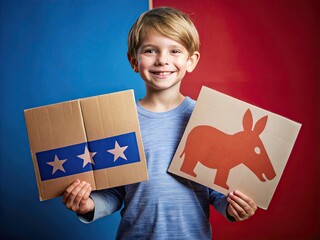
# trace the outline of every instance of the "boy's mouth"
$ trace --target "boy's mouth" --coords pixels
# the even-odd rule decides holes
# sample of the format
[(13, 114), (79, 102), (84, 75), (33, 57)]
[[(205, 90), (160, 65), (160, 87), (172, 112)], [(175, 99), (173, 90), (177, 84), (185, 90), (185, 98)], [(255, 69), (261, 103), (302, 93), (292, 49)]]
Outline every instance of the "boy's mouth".
[(159, 76), (168, 76), (173, 73), (175, 72), (173, 71), (164, 71), (158, 72), (160, 71), (154, 72), (156, 71), (151, 71), (152, 74)]

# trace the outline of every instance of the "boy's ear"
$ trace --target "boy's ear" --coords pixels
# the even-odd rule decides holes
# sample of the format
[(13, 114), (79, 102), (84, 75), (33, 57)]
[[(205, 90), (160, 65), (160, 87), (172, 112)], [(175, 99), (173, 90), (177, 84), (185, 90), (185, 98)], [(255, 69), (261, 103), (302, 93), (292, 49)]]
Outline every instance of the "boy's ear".
[(197, 51), (195, 51), (189, 58), (187, 62), (187, 72), (191, 73), (195, 68), (200, 58), (200, 53)]
[(127, 52), (127, 56), (131, 66), (136, 73), (140, 72), (139, 71), (138, 67), (138, 63), (137, 59), (133, 57), (128, 53)]

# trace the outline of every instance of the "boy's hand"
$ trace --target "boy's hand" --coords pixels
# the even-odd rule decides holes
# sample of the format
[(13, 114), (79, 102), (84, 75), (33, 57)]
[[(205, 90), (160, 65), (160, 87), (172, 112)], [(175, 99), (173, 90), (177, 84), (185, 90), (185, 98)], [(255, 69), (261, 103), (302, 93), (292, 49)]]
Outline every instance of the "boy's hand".
[(255, 211), (257, 210), (257, 206), (256, 204), (251, 198), (237, 190), (233, 191), (235, 192), (230, 192), (228, 195), (227, 201), (229, 202), (228, 209), (227, 207), (228, 214), (236, 219), (236, 221), (241, 221), (245, 220), (254, 215)]
[(85, 181), (80, 182), (80, 180), (77, 180), (71, 184), (65, 191), (62, 198), (62, 202), (68, 209), (73, 211), (79, 214), (85, 214), (94, 210), (94, 204), (93, 200), (89, 197), (91, 192), (91, 188), (90, 184), (85, 182)]

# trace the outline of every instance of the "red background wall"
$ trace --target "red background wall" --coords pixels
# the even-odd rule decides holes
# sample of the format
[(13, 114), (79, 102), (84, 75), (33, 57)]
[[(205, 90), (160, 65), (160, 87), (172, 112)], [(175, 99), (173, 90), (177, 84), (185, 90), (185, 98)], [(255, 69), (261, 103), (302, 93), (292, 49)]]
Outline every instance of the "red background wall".
[(199, 31), (201, 43), (201, 58), (196, 70), (185, 78), (182, 87), (182, 92), (196, 99), (203, 84), (210, 87), (291, 119), (302, 124), (302, 128), (277, 189), (269, 207), (267, 211), (259, 209), (254, 217), (246, 221), (238, 223), (229, 223), (213, 210), (210, 219), (212, 225), (214, 239), (315, 239), (320, 236), (320, 219), (319, 176), (320, 146), (319, 142), (320, 126), (319, 112), (320, 108), (320, 89), (319, 85), (320, 75), (320, 32), (320, 14), (318, 1), (304, 0), (267, 0), (263, 1), (249, 0), (218, 1), (214, 0), (153, 0), (153, 6), (172, 6), (190, 14)]

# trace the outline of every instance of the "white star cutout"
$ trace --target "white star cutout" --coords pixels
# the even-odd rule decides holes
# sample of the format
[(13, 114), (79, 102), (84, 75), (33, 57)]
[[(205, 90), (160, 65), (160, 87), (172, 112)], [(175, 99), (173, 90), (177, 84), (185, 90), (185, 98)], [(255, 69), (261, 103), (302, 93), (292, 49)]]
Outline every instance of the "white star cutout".
[(61, 160), (60, 160), (57, 155), (56, 154), (53, 162), (47, 162), (47, 164), (52, 166), (52, 168), (53, 166), (52, 175), (58, 170), (62, 170), (61, 171), (65, 172), (65, 170), (62, 165), (67, 161), (67, 159)]
[(88, 148), (86, 147), (88, 146), (85, 146), (85, 150), (83, 154), (76, 156), (79, 158), (83, 159), (83, 168), (89, 163), (93, 164), (93, 165), (95, 164), (93, 160), (93, 156), (97, 153), (95, 152), (89, 152)]
[(106, 150), (110, 153), (114, 155), (114, 162), (120, 157), (126, 160), (127, 160), (126, 156), (125, 156), (124, 152), (128, 147), (129, 146), (120, 147), (117, 141), (116, 140), (114, 149)]

